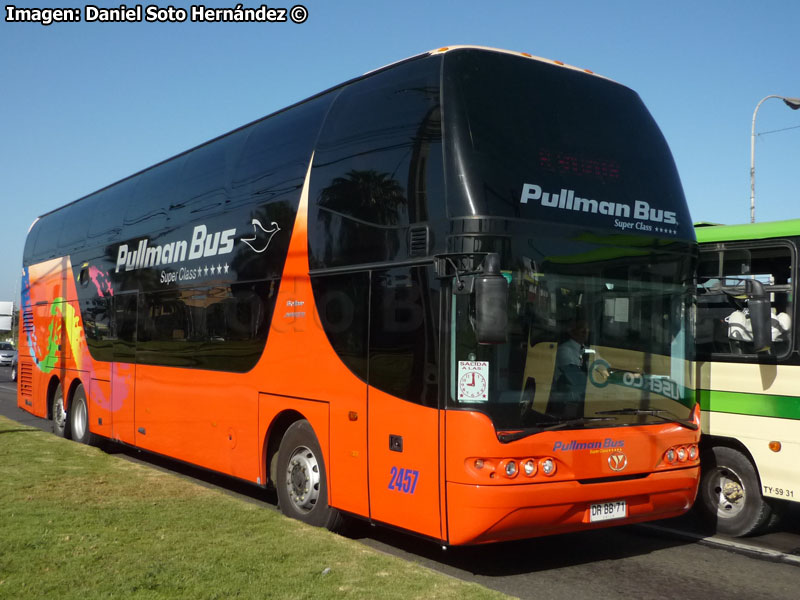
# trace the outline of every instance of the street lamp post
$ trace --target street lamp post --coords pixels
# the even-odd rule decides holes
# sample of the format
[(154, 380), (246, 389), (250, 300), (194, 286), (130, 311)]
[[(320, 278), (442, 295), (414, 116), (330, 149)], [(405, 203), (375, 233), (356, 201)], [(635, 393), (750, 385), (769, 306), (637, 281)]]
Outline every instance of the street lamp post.
[(754, 111), (752, 120), (751, 139), (750, 188), (751, 186), (750, 196), (750, 211), (751, 223), (755, 223), (755, 168), (754, 164), (755, 144), (755, 125), (757, 112), (763, 102), (770, 98), (778, 98), (784, 101), (785, 104), (794, 110), (800, 109), (800, 98), (791, 98), (778, 95), (768, 95), (759, 101)]

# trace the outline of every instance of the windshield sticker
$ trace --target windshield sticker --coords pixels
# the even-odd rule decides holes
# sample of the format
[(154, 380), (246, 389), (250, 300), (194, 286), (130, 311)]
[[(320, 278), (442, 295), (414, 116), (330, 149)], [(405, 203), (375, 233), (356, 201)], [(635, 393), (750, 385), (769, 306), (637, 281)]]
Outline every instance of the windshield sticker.
[[(672, 400), (680, 401), (683, 391), (678, 383), (666, 376), (645, 374), (629, 371), (615, 370), (605, 360), (595, 360), (589, 368), (589, 379), (594, 386), (601, 388), (610, 384), (633, 389), (637, 389), (666, 397)], [(609, 375), (604, 376), (603, 371)]]
[(475, 402), (488, 402), (489, 367), (489, 363), (485, 361), (459, 361), (458, 366), (458, 401)]
[(637, 200), (632, 205), (626, 203), (607, 201), (599, 201), (594, 199), (579, 197), (574, 190), (562, 188), (558, 193), (543, 191), (542, 187), (536, 184), (524, 183), (520, 200), (520, 204), (526, 204), (531, 201), (539, 202), (542, 207), (562, 211), (574, 211), (615, 217), (613, 227), (622, 230), (635, 230), (641, 232), (677, 235), (678, 224), (675, 212), (652, 208), (647, 201)]

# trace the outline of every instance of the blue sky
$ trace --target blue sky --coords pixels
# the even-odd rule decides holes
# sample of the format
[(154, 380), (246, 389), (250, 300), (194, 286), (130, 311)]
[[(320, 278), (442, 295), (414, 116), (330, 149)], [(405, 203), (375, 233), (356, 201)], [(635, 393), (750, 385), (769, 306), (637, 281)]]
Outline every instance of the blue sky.
[[(362, 73), (409, 56), (446, 45), (477, 44), (527, 52), (593, 70), (637, 90), (659, 124), (674, 154), (694, 220), (739, 223), (749, 221), (751, 118), (759, 99), (771, 94), (800, 97), (800, 72), (796, 43), (800, 4), (794, 0), (672, 0), (666, 3), (647, 0), (498, 1), (438, 0), (391, 2), (356, 0), (300, 0), (309, 11), (304, 24), (97, 23), (23, 24), (0, 21), (0, 248), (0, 300), (18, 299), (22, 250), (27, 229), (37, 216), (200, 143)], [(758, 112), (756, 131), (756, 220), (761, 221), (800, 217), (800, 111), (790, 111), (780, 100), (769, 99)], [(86, 7), (87, 1), (15, 4), (20, 7)], [(235, 1), (208, 0), (206, 7), (234, 7)], [(295, 3), (278, 0), (271, 7), (291, 8)], [(120, 2), (93, 2), (100, 6), (119, 6)]]

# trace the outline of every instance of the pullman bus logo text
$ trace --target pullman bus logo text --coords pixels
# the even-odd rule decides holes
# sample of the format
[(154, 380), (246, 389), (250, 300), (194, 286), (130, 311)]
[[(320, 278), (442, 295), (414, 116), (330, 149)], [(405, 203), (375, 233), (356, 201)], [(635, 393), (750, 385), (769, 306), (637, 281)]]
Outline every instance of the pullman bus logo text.
[(567, 452), (585, 450), (620, 449), (624, 447), (624, 440), (617, 440), (610, 438), (606, 438), (602, 441), (588, 441), (584, 442), (573, 440), (568, 442), (560, 441), (555, 441), (552, 452)]
[(131, 249), (127, 244), (121, 244), (118, 250), (115, 272), (119, 273), (120, 269), (127, 271), (164, 266), (190, 260), (212, 257), (230, 253), (234, 247), (236, 228), (210, 233), (205, 225), (196, 225), (193, 230), (191, 240), (180, 240), (161, 245), (150, 245), (148, 238), (140, 239), (135, 249)]
[(675, 228), (678, 224), (675, 212), (652, 208), (648, 202), (641, 200), (636, 200), (632, 206), (626, 203), (607, 201), (599, 201), (594, 199), (579, 197), (574, 190), (562, 188), (558, 193), (545, 192), (540, 185), (524, 183), (520, 199), (520, 204), (526, 204), (530, 201), (538, 201), (542, 207), (618, 217), (614, 221), (614, 227), (623, 230), (630, 229), (645, 232), (654, 232), (677, 234)]

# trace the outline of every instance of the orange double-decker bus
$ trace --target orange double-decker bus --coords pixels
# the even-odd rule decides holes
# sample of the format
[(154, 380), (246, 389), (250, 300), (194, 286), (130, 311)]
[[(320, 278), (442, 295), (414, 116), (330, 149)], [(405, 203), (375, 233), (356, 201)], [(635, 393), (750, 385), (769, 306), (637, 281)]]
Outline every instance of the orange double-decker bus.
[(636, 93), (591, 72), (524, 54), (474, 47), (452, 47), (429, 52), (359, 77), (126, 178), (38, 218), (27, 237), (23, 265), (18, 402), (24, 410), (53, 420), (54, 433), (87, 444), (109, 439), (275, 489), (281, 510), (291, 517), (333, 529), (352, 516), (404, 529), (448, 545), (485, 543), (638, 522), (682, 514), (692, 505), (697, 491), (699, 418), (688, 357), (696, 242), (679, 178), (664, 138)]

